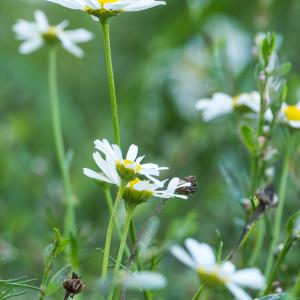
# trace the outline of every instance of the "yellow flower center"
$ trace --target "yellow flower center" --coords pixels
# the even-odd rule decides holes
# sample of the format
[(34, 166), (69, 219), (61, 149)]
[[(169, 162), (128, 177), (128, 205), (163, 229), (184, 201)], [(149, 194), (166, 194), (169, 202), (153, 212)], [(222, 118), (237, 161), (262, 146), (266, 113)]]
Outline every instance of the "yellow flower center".
[(118, 0), (98, 0), (98, 2), (102, 5), (109, 3), (112, 3), (120, 1)]
[(132, 180), (129, 182), (129, 187), (133, 189), (135, 184), (136, 184), (141, 181), (140, 179), (136, 178)]
[(292, 106), (287, 106), (284, 110), (285, 115), (287, 119), (287, 120), (292, 121), (300, 121), (300, 108), (296, 106), (290, 105)]
[(220, 277), (219, 272), (218, 274), (218, 269), (212, 270), (214, 271), (208, 272), (203, 268), (198, 268), (197, 271), (197, 273), (201, 280), (208, 286), (215, 287), (220, 287), (225, 285), (229, 280), (230, 279)]
[[(133, 165), (134, 163), (134, 161), (129, 160), (125, 159), (124, 158), (123, 163), (126, 168), (128, 165)], [(143, 168), (139, 165), (140, 164), (136, 165), (136, 172), (138, 172)]]
[(239, 105), (238, 101), (239, 99), (239, 95), (235, 96), (231, 99), (233, 99), (233, 104), (232, 102), (233, 108), (237, 108)]

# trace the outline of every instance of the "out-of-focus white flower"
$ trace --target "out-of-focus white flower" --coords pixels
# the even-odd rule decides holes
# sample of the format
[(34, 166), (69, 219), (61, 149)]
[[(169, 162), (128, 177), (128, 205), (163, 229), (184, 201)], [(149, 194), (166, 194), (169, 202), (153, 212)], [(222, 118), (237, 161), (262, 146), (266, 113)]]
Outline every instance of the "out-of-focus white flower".
[(210, 285), (215, 287), (219, 285), (226, 286), (237, 300), (251, 300), (251, 298), (241, 287), (241, 286), (253, 289), (262, 289), (265, 284), (265, 279), (259, 270), (255, 268), (252, 268), (236, 271), (235, 266), (229, 261), (219, 264), (216, 261), (215, 255), (211, 247), (204, 243), (200, 243), (193, 239), (188, 238), (185, 242), (186, 247), (190, 253), (188, 253), (181, 247), (176, 245), (171, 247), (171, 253), (184, 264), (195, 270), (200, 278), (206, 285)]
[(94, 159), (101, 171), (102, 172), (96, 172), (92, 170), (84, 168), (84, 174), (94, 179), (114, 184), (119, 185), (121, 181), (120, 177), (128, 181), (132, 180), (140, 175), (146, 177), (155, 183), (161, 186), (161, 182), (152, 176), (159, 176), (161, 170), (169, 169), (166, 167), (160, 167), (156, 164), (151, 163), (141, 164), (142, 159), (143, 160), (144, 156), (138, 157), (138, 147), (135, 145), (131, 145), (129, 149), (125, 158), (123, 158), (122, 152), (119, 146), (114, 144), (111, 145), (108, 141), (104, 139), (105, 140), (95, 140), (95, 148), (103, 154), (105, 155), (105, 161), (99, 152), (95, 152), (93, 155)]
[(167, 199), (176, 197), (184, 199), (188, 198), (187, 196), (176, 193), (176, 190), (183, 187), (187, 187), (192, 184), (188, 182), (182, 182), (179, 178), (175, 177), (170, 180), (166, 189), (164, 191), (162, 188), (167, 180), (165, 180), (159, 183), (153, 183), (147, 180), (141, 180), (137, 178), (129, 182), (124, 192), (123, 197), (130, 205), (135, 206), (147, 201), (149, 198), (154, 197), (165, 198)]
[(29, 22), (25, 20), (18, 20), (16, 24), (13, 26), (13, 30), (16, 34), (17, 39), (23, 41), (19, 49), (21, 54), (28, 54), (38, 49), (48, 42), (50, 43), (61, 42), (62, 46), (69, 52), (74, 55), (81, 58), (84, 54), (83, 50), (77, 46), (77, 44), (89, 41), (93, 38), (93, 34), (85, 29), (68, 30), (67, 32), (65, 29), (70, 23), (66, 20), (55, 26), (50, 26), (46, 15), (42, 11), (38, 10), (34, 12), (35, 22)]
[(300, 102), (299, 102), (295, 105), (288, 105), (285, 103), (283, 104), (281, 109), (280, 116), (281, 121), (286, 123), (290, 126), (294, 128), (300, 128)]
[(120, 14), (124, 12), (131, 12), (145, 10), (159, 5), (163, 5), (167, 4), (163, 1), (149, 0), (45, 0), (47, 1), (55, 3), (71, 9), (84, 11), (88, 13), (97, 19), (103, 17), (108, 17)]
[[(236, 109), (241, 108), (247, 108), (254, 112), (258, 114), (260, 110), (260, 96), (258, 92), (254, 91), (250, 93), (243, 93), (239, 95), (233, 97), (223, 93), (214, 93), (211, 99), (201, 99), (197, 101), (196, 105), (196, 109), (202, 112), (203, 118), (206, 121), (210, 121), (218, 117), (231, 113)], [(267, 121), (271, 121), (273, 117), (270, 109), (268, 109), (265, 114), (265, 118)]]
[(125, 288), (135, 290), (152, 290), (161, 289), (165, 287), (167, 283), (167, 281), (165, 277), (161, 274), (156, 272), (149, 272), (145, 271), (143, 272), (129, 273), (121, 272), (119, 281)]

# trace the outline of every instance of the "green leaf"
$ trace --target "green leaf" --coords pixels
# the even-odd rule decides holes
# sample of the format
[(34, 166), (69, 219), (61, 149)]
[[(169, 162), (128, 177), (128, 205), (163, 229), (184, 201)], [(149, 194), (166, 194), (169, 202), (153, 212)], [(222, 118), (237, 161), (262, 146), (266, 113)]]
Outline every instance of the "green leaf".
[(46, 296), (48, 296), (54, 293), (60, 288), (63, 286), (63, 281), (68, 277), (72, 270), (70, 265), (66, 265), (55, 274), (51, 279), (46, 289)]
[(290, 64), (292, 63), (287, 62), (285, 63), (284, 63), (275, 69), (271, 72), (271, 75), (276, 76), (284, 76), (289, 73), (290, 70), (292, 65)]
[(298, 211), (290, 217), (289, 218), (286, 225), (286, 229), (290, 237), (298, 239), (299, 237), (300, 239), (300, 211)]
[(281, 299), (283, 300), (284, 298), (287, 294), (286, 293), (283, 293), (279, 294), (274, 294), (265, 296), (261, 298), (257, 298), (260, 300), (281, 300)]
[(246, 124), (242, 124), (244, 125), (241, 125), (240, 130), (241, 138), (248, 150), (251, 154), (256, 154), (258, 149), (258, 145), (256, 137), (256, 134), (253, 128)]

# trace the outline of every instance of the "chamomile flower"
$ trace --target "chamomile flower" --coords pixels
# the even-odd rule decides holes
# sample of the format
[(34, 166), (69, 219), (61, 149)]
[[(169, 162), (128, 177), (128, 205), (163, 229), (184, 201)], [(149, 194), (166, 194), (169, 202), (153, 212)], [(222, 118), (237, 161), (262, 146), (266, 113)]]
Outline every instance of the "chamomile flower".
[[(161, 170), (169, 169), (165, 167), (159, 167), (157, 164), (149, 163), (142, 164), (143, 156), (138, 157), (138, 147), (135, 145), (131, 145), (125, 157), (123, 157), (122, 151), (118, 145), (110, 144), (107, 140), (95, 140), (95, 149), (100, 152), (95, 152), (93, 155), (94, 159), (101, 171), (100, 172), (96, 172), (89, 169), (84, 169), (84, 174), (94, 179), (114, 184), (119, 185), (121, 181), (121, 178), (128, 181), (132, 180), (137, 177), (144, 176), (155, 183), (161, 186), (161, 182), (152, 176), (159, 176)], [(101, 154), (105, 156), (105, 159), (102, 158)]]
[(192, 184), (188, 182), (182, 182), (179, 178), (175, 177), (176, 178), (171, 179), (168, 184), (166, 189), (162, 189), (165, 184), (167, 180), (165, 180), (159, 183), (153, 183), (147, 180), (141, 180), (137, 178), (129, 182), (126, 187), (123, 194), (124, 199), (130, 206), (134, 207), (142, 203), (146, 202), (149, 198), (153, 197), (166, 198), (172, 198), (176, 197), (184, 199), (187, 199), (188, 197), (184, 195), (176, 193), (176, 190), (181, 188), (190, 186)]
[(85, 29), (68, 30), (67, 32), (65, 29), (70, 23), (66, 20), (55, 26), (50, 26), (46, 15), (42, 11), (38, 10), (34, 13), (35, 22), (31, 22), (24, 20), (18, 20), (16, 24), (13, 26), (13, 30), (16, 34), (17, 39), (22, 41), (19, 50), (21, 54), (28, 54), (40, 48), (47, 43), (53, 43), (60, 42), (65, 49), (72, 54), (78, 57), (82, 57), (84, 53), (82, 49), (77, 46), (77, 44), (89, 41), (93, 38), (93, 34)]
[[(223, 93), (217, 93), (213, 94), (212, 99), (201, 99), (197, 101), (196, 105), (196, 109), (202, 112), (203, 118), (206, 121), (210, 121), (220, 116), (232, 113), (235, 110), (239, 108), (247, 108), (255, 113), (259, 113), (260, 109), (260, 96), (258, 92), (254, 91), (250, 93), (244, 93), (234, 97), (228, 95)], [(265, 115), (265, 119), (268, 121), (272, 120), (272, 113), (268, 109)]]
[(88, 13), (97, 19), (105, 18), (113, 16), (120, 14), (124, 12), (131, 12), (144, 10), (160, 5), (165, 5), (165, 1), (147, 0), (45, 0), (47, 1), (55, 3), (71, 9), (84, 11)]
[(300, 128), (300, 102), (299, 102), (295, 105), (287, 105), (285, 102), (282, 106), (280, 114), (280, 119), (284, 122), (288, 124), (290, 126), (294, 128)]
[(179, 246), (176, 245), (171, 247), (171, 252), (176, 258), (189, 267), (195, 270), (201, 280), (208, 286), (215, 288), (219, 286), (227, 287), (229, 290), (237, 300), (249, 300), (253, 299), (241, 288), (241, 286), (253, 289), (262, 289), (265, 284), (265, 279), (259, 270), (255, 268), (243, 269), (236, 272), (235, 266), (229, 261), (219, 264), (216, 261), (215, 255), (211, 247), (204, 243), (200, 243), (193, 239), (189, 238), (184, 242), (189, 253)]

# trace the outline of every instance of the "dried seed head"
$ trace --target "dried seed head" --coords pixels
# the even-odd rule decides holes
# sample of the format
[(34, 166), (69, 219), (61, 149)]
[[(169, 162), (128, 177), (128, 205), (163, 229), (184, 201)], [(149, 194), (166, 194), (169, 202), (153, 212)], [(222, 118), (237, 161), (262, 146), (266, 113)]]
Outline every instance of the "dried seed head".
[(75, 295), (80, 293), (85, 288), (85, 284), (81, 281), (81, 279), (78, 275), (73, 272), (71, 277), (64, 280), (63, 285), (63, 286), (66, 291), (65, 296), (65, 300), (66, 300), (70, 297), (73, 298), (74, 296)]
[(275, 187), (272, 185), (268, 185), (265, 189), (256, 193), (256, 196), (259, 201), (260, 205), (264, 206), (265, 207), (276, 207), (278, 204), (279, 199), (276, 193)]
[(197, 179), (195, 176), (191, 175), (192, 176), (188, 176), (180, 180), (179, 185), (187, 183), (191, 183), (190, 184), (189, 186), (181, 187), (176, 189), (176, 193), (183, 195), (190, 195), (196, 192), (196, 191), (198, 187)]

